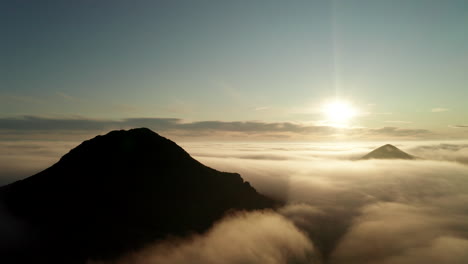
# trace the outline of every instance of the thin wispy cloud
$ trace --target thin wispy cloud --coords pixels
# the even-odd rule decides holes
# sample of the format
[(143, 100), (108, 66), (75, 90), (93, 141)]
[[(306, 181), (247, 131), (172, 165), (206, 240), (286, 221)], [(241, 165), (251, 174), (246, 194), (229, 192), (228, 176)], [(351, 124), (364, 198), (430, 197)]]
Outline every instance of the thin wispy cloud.
[(455, 128), (468, 128), (468, 124), (466, 125), (451, 125), (448, 127)]
[(254, 110), (257, 111), (263, 111), (269, 109), (269, 107), (255, 107)]
[(388, 123), (403, 124), (409, 124), (413, 122), (409, 121), (395, 120), (394, 120), (388, 120), (383, 122)]
[(438, 107), (437, 108), (433, 108), (432, 107), (431, 112), (435, 113), (446, 112), (450, 110), (451, 109), (446, 108)]
[(63, 99), (67, 101), (77, 102), (80, 101), (77, 97), (72, 96), (63, 92), (56, 92), (56, 95)]

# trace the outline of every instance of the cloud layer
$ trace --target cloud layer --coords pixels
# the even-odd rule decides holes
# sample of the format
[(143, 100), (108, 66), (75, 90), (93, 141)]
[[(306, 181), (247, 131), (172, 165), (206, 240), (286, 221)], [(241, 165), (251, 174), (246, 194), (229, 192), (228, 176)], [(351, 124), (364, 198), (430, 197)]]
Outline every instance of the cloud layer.
[[(263, 193), (286, 199), (290, 204), (278, 212), (286, 217), (307, 234), (321, 255), (323, 263), (412, 263), (466, 263), (468, 259), (468, 212), (465, 207), (468, 202), (468, 166), (458, 162), (465, 155), (465, 144), (427, 144), (418, 146), (409, 145), (405, 148), (420, 156), (430, 158), (430, 153), (439, 160), (389, 161), (382, 160), (354, 161), (342, 158), (354, 153), (348, 148), (341, 149), (342, 155), (332, 156), (323, 151), (324, 155), (308, 155), (291, 150), (277, 151), (285, 155), (282, 159), (248, 159), (223, 155), (219, 157), (199, 157), (202, 162), (219, 169), (231, 171), (237, 171)], [(251, 149), (244, 154), (254, 155), (273, 151), (260, 148), (256, 151)], [(290, 151), (289, 160), (286, 154)]]
[(17, 118), (0, 118), (0, 136), (10, 136), (20, 134), (31, 134), (44, 132), (53, 133), (68, 132), (93, 134), (115, 129), (126, 129), (136, 127), (147, 127), (156, 131), (172, 136), (189, 138), (196, 137), (223, 138), (262, 138), (279, 139), (283, 138), (310, 139), (338, 138), (345, 136), (349, 139), (363, 138), (367, 139), (392, 137), (404, 139), (409, 138), (426, 138), (434, 135), (431, 131), (424, 129), (418, 129), (400, 128), (391, 126), (378, 128), (341, 128), (330, 126), (288, 122), (275, 122), (271, 123), (256, 121), (231, 122), (217, 121), (207, 121), (187, 122), (181, 119), (173, 118), (133, 118), (118, 120), (106, 120), (88, 119), (80, 117), (74, 118), (47, 118), (35, 116), (25, 116)]
[[(377, 147), (380, 143), (327, 144), (283, 143), (187, 143), (181, 145), (194, 157), (206, 165), (224, 171), (238, 172), (260, 192), (287, 201), (287, 205), (275, 211), (243, 213), (228, 216), (219, 222), (209, 232), (186, 238), (173, 238), (157, 242), (149, 247), (118, 260), (117, 264), (148, 263), (316, 263), (346, 264), (360, 263), (407, 264), (430, 263), (468, 263), (468, 239), (468, 168), (466, 164), (468, 153), (468, 144), (464, 142), (403, 142), (396, 144), (401, 149), (422, 159), (416, 160), (372, 160), (360, 161), (356, 159)], [(15, 158), (23, 158), (24, 162), (40, 154), (46, 159), (57, 159), (61, 155), (53, 154), (68, 148), (68, 143), (59, 141), (50, 146), (39, 142), (5, 142), (0, 145), (5, 154), (2, 159), (10, 155), (12, 165)]]

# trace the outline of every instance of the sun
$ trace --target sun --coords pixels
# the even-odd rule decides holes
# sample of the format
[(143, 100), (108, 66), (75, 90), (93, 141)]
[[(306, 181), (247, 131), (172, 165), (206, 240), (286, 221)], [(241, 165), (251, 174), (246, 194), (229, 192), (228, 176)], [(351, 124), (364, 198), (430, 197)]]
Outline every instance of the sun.
[(329, 102), (324, 105), (322, 111), (326, 117), (328, 122), (339, 125), (348, 123), (357, 113), (357, 110), (349, 103), (345, 101), (335, 100), (336, 101)]

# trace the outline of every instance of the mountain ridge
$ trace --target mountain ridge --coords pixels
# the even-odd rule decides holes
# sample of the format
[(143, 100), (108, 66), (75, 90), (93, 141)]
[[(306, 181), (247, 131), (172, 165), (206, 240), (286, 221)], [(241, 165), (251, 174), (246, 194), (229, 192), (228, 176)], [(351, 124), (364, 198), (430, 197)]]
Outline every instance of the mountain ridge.
[(23, 256), (22, 262), (15, 259), (15, 263), (80, 263), (87, 259), (112, 259), (126, 252), (143, 246), (147, 243), (170, 236), (185, 236), (195, 232), (203, 232), (230, 210), (252, 210), (276, 207), (277, 202), (260, 194), (237, 173), (221, 172), (206, 166), (194, 159), (182, 148), (175, 143), (146, 128), (112, 131), (85, 141), (71, 150), (52, 166), (28, 178), (0, 187), (0, 201), (11, 215), (25, 223), (27, 227), (26, 236), (21, 238), (26, 242), (26, 246), (10, 249), (2, 254), (13, 258)]
[(416, 159), (416, 157), (409, 154), (390, 144), (386, 144), (377, 148), (365, 155), (360, 158), (360, 160), (375, 159), (405, 159), (409, 160)]

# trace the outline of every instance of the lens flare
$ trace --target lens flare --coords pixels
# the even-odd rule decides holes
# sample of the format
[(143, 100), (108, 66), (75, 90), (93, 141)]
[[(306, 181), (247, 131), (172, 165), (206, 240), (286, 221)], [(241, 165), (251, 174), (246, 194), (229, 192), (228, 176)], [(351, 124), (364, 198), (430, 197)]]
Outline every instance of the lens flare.
[(335, 101), (327, 103), (323, 106), (323, 110), (322, 111), (326, 117), (328, 122), (334, 123), (337, 124), (345, 124), (351, 120), (357, 114), (357, 110), (349, 103), (344, 101)]

